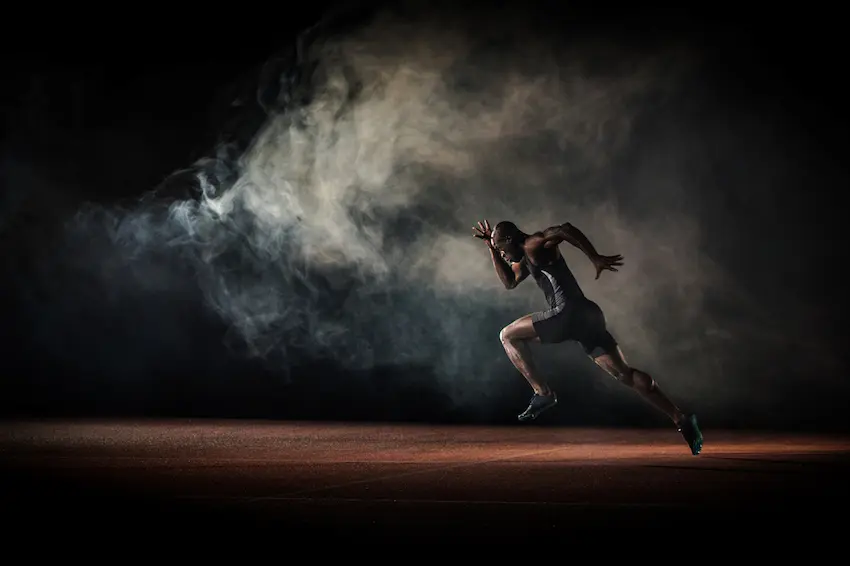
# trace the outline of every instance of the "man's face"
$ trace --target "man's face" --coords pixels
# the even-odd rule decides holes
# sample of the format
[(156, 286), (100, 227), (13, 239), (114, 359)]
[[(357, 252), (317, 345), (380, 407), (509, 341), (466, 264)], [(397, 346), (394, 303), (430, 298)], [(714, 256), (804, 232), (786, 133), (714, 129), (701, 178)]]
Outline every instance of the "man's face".
[(501, 254), (506, 261), (514, 263), (521, 261), (524, 255), (524, 253), (521, 247), (511, 242), (510, 238), (503, 238), (493, 235), (492, 242), (494, 246)]

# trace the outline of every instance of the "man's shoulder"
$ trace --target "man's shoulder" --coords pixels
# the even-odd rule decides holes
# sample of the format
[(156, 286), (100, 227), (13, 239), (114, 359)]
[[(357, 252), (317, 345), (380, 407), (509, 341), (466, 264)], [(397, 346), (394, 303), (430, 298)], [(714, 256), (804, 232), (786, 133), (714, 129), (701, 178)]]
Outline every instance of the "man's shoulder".
[(559, 224), (557, 225), (550, 226), (542, 230), (544, 231), (539, 232), (544, 238), (562, 233), (564, 229), (568, 224)]
[(557, 230), (553, 228), (546, 228), (546, 229), (539, 231), (530, 234), (526, 240), (526, 245), (531, 248), (535, 248), (540, 246), (544, 244), (550, 237), (557, 233)]
[(537, 233), (530, 235), (527, 239), (524, 247), (526, 252), (526, 257), (531, 256), (531, 261), (537, 263), (538, 256), (546, 250), (547, 235), (543, 232), (537, 232)]

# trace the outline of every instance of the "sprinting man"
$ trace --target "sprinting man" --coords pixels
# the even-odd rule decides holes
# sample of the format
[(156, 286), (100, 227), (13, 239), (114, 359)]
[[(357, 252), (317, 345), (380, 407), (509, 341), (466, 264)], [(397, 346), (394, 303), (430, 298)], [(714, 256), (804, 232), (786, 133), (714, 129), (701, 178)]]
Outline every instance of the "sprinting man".
[(632, 388), (670, 418), (689, 446), (693, 455), (700, 454), (703, 438), (695, 415), (683, 413), (664, 393), (649, 374), (628, 364), (616, 341), (607, 328), (604, 314), (596, 303), (586, 298), (558, 248), (562, 242), (567, 242), (578, 248), (590, 259), (596, 270), (596, 280), (604, 270), (616, 272), (623, 259), (621, 255), (601, 256), (588, 239), (579, 229), (567, 223), (530, 234), (522, 232), (514, 223), (507, 221), (499, 222), (492, 231), (488, 220), (473, 227), (474, 235), (487, 243), (496, 272), (507, 290), (514, 289), (531, 274), (547, 299), (549, 309), (523, 316), (501, 330), (500, 339), (511, 362), (530, 384), (534, 393), (526, 410), (517, 417), (521, 421), (531, 420), (558, 403), (557, 395), (535, 368), (529, 347), (530, 342), (553, 344), (569, 341), (577, 341), (595, 363), (620, 382)]

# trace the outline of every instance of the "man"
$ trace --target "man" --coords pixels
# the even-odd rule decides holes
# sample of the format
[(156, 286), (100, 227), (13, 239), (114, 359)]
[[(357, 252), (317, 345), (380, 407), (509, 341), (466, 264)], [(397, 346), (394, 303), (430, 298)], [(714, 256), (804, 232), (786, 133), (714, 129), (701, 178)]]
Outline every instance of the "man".
[(582, 232), (568, 223), (530, 234), (520, 231), (513, 222), (502, 221), (492, 231), (488, 220), (473, 227), (474, 235), (487, 243), (496, 272), (507, 290), (514, 289), (531, 274), (543, 292), (550, 309), (523, 316), (501, 330), (500, 339), (510, 360), (534, 390), (530, 405), (518, 417), (520, 421), (535, 419), (544, 411), (558, 404), (557, 395), (537, 371), (529, 349), (529, 342), (548, 344), (577, 341), (598, 366), (622, 383), (632, 388), (671, 419), (689, 446), (693, 455), (700, 454), (703, 439), (695, 414), (686, 415), (666, 396), (648, 373), (628, 365), (618, 344), (606, 327), (605, 318), (598, 304), (586, 298), (560, 252), (558, 245), (565, 241), (581, 250), (595, 266), (597, 280), (604, 269), (614, 272), (623, 264), (621, 255), (601, 256)]

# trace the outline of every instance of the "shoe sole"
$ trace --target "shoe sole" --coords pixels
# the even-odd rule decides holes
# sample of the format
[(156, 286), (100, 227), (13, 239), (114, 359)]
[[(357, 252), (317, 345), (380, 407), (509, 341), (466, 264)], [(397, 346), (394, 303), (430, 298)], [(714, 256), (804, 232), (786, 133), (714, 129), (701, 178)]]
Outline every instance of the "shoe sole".
[(557, 397), (554, 402), (546, 406), (535, 413), (523, 418), (521, 414), (517, 417), (520, 422), (525, 422), (529, 421), (534, 420), (540, 416), (544, 412), (552, 408), (558, 404)]

